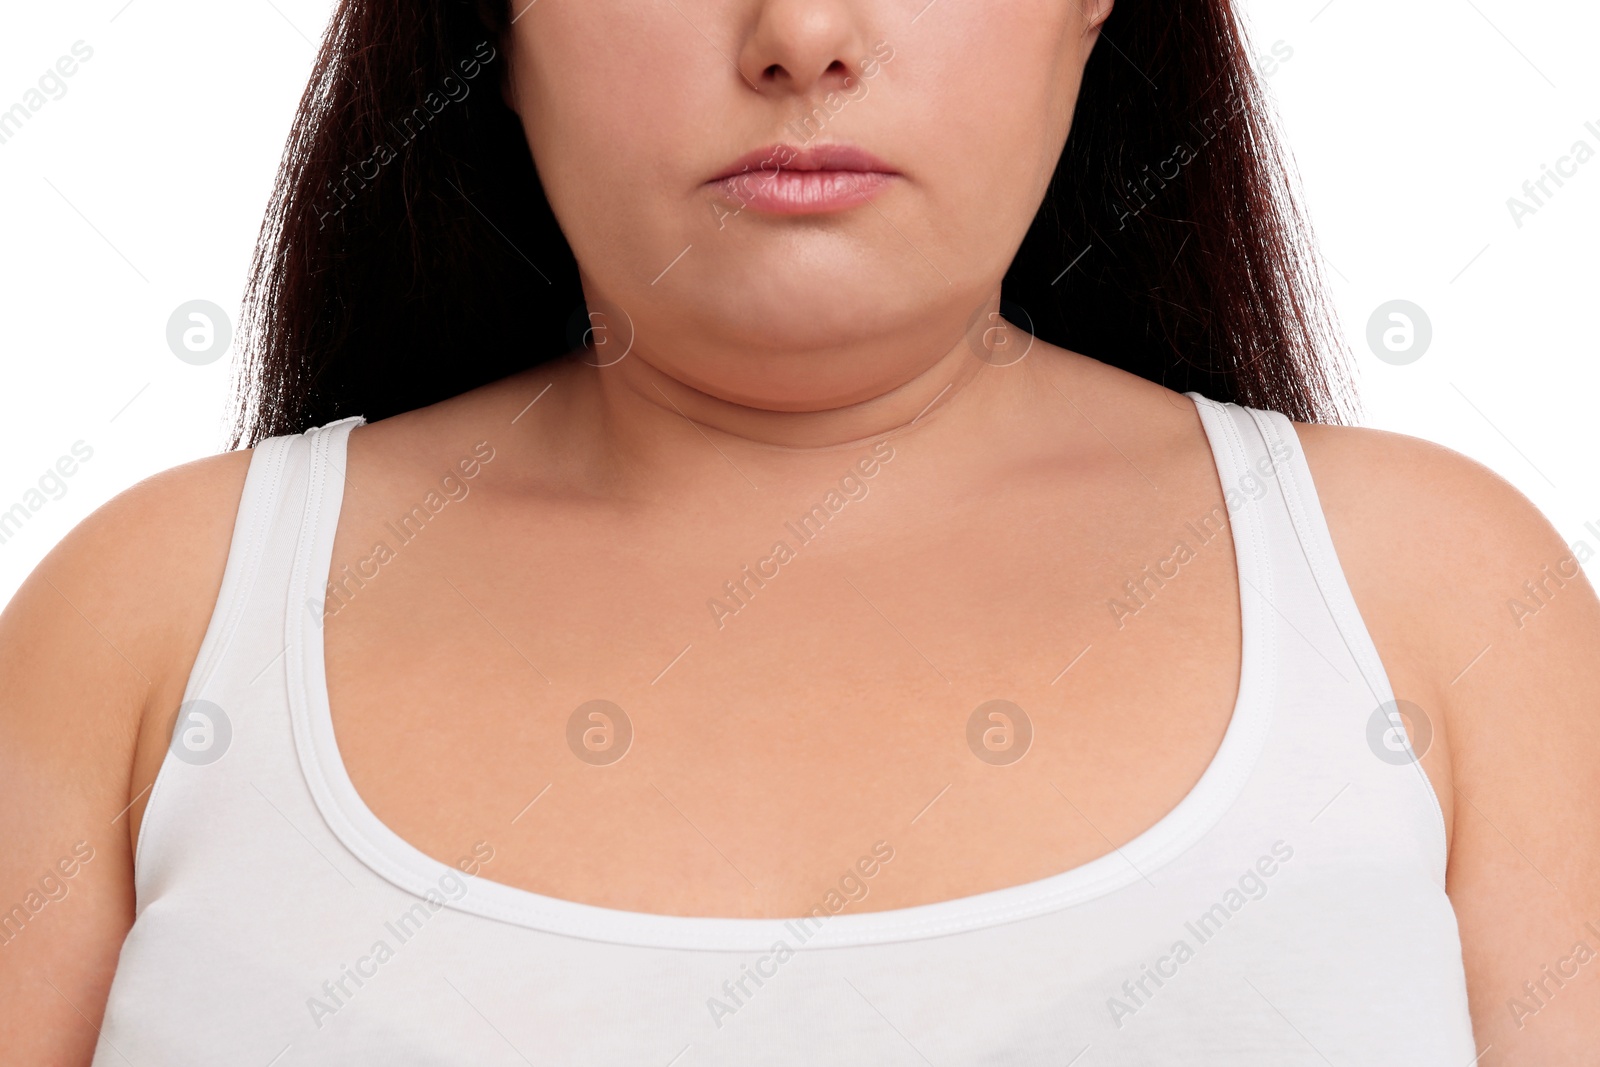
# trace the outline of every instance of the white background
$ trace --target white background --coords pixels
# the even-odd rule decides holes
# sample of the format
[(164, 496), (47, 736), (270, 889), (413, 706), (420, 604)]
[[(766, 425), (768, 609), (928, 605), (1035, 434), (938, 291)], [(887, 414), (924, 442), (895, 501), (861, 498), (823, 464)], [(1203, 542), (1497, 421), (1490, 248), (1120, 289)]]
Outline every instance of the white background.
[[(1600, 257), (1600, 157), (1586, 164), (1518, 228), (1506, 202), (1581, 139), (1600, 153), (1600, 5), (1560, 0), (1242, 0), (1258, 55), (1280, 40), (1293, 54), (1268, 79), (1326, 257), (1338, 314), (1358, 363), (1369, 424), (1441, 442), (1494, 468), (1532, 498), (1567, 540), (1600, 551), (1600, 453), (1595, 414), (1600, 388)], [(228, 358), (203, 367), (182, 363), (166, 345), (166, 320), (186, 300), (207, 299), (234, 313), (284, 140), (330, 9), (329, 0), (96, 0), (88, 3), (11, 5), (0, 41), (0, 110), (11, 107), (80, 39), (94, 54), (0, 151), (0, 512), (11, 506), (79, 439), (94, 455), (0, 552), (0, 602), (75, 523), (112, 496), (147, 475), (218, 450), (223, 442)], [(1409, 366), (1385, 364), (1366, 346), (1367, 321), (1377, 307), (1395, 298), (1415, 302), (1432, 320), (1432, 347)]]

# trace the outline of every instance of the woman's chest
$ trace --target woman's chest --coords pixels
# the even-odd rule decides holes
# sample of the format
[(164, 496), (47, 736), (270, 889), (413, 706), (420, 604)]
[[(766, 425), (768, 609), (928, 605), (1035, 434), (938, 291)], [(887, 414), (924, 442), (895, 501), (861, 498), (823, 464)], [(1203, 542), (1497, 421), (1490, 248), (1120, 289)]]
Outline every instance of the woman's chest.
[(1240, 617), (1231, 538), (1219, 525), (1156, 524), (1110, 539), (1068, 519), (952, 515), (947, 523), (849, 531), (847, 507), (822, 524), (799, 515), (766, 531), (705, 529), (695, 537), (566, 537), (554, 522), (536, 551), (518, 555), (485, 530), (435, 528), (363, 561), (358, 534), (336, 547), (325, 634), (330, 702), (341, 755), (365, 803), (402, 838), (445, 863), (492, 853), (482, 873), (523, 890), (620, 909), (686, 915), (767, 916), (799, 914), (882, 842), (896, 858), (861, 888), (860, 910), (906, 907), (1025, 883), (1083, 864), (1129, 841), (1175, 807), (1207, 767), (1228, 724), (1240, 677)]

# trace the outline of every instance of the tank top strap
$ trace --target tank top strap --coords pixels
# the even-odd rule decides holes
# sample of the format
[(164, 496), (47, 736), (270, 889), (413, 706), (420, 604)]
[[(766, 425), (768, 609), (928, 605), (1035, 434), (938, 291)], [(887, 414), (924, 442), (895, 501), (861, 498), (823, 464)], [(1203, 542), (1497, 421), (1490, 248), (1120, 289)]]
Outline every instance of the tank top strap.
[(348, 434), (365, 420), (356, 415), (305, 431), (301, 446), (304, 453), (304, 505), (299, 512), (294, 548), (289, 558), (288, 592), (292, 602), (302, 609), (289, 613), (284, 630), (291, 679), (300, 675), (308, 644), (320, 655), (321, 641), (306, 641), (308, 627), (321, 628), (327, 591), (325, 583), (344, 492)]
[[(1309, 816), (1338, 796), (1342, 805), (1372, 813), (1363, 833), (1383, 832), (1405, 841), (1438, 887), (1443, 888), (1448, 848), (1440, 805), (1421, 764), (1433, 731), (1426, 711), (1397, 697), (1341, 565), (1294, 422), (1280, 412), (1214, 401), (1191, 392), (1211, 441), (1241, 562), (1240, 584), (1249, 638), (1251, 601), (1260, 604), (1265, 628), (1276, 635), (1273, 736), (1258, 770), (1258, 783), (1279, 801), (1310, 805)], [(1260, 570), (1267, 580), (1252, 578), (1244, 561), (1257, 549), (1263, 554)]]
[(342, 488), (344, 439), (364, 418), (355, 415), (298, 433), (267, 438), (254, 445), (241, 493), (217, 600), (185, 688), (168, 748), (149, 795), (135, 850), (136, 909), (140, 911), (159, 887), (151, 881), (172, 879), (200, 855), (195, 843), (210, 837), (217, 825), (227, 825), (276, 790), (281, 815), (296, 804), (281, 794), (304, 793), (283, 707), (291, 631), (321, 624), (322, 596), (294, 598), (295, 576), (307, 568), (307, 527), (311, 526), (319, 543), (332, 540), (338, 505), (326, 507), (328, 496)]
[(1292, 421), (1279, 412), (1246, 408), (1237, 409), (1254, 423), (1264, 452), (1278, 460), (1274, 465), (1276, 495), (1293, 531), (1298, 552), (1316, 586), (1323, 606), (1330, 612), (1368, 693), (1376, 704), (1392, 698), (1389, 681), (1337, 555), (1331, 535), (1300, 440)]
[(1290, 603), (1303, 614), (1327, 615), (1334, 621), (1340, 648), (1347, 654), (1357, 673), (1351, 681), (1363, 689), (1375, 706), (1392, 697), (1387, 676), (1340, 563), (1300, 440), (1292, 421), (1280, 412), (1231, 404), (1222, 405), (1239, 438), (1245, 462), (1241, 464), (1232, 491), (1258, 497), (1262, 502), (1273, 572), (1280, 578), (1309, 583), (1310, 596), (1280, 597), (1273, 605), (1280, 613)]

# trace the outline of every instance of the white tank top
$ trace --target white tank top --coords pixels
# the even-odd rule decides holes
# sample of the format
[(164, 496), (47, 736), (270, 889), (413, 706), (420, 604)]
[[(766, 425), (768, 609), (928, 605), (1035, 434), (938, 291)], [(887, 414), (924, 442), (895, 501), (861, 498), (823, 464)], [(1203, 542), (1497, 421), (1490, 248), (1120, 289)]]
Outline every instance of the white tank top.
[(359, 416), (258, 444), (250, 463), (220, 594), (186, 691), (177, 729), (149, 799), (136, 854), (136, 919), (120, 953), (95, 1065), (567, 1064), (690, 1067), (769, 1065), (1260, 1065), (1395, 1064), (1467, 1067), (1475, 1058), (1457, 923), (1445, 891), (1446, 847), (1440, 807), (1395, 713), (1390, 684), (1339, 565), (1292, 423), (1282, 415), (1195, 398), (1226, 495), (1240, 581), (1243, 645), (1239, 695), (1221, 746), (1191, 793), (1144, 834), (1092, 862), (1034, 882), (933, 904), (882, 911), (851, 910), (852, 891), (893, 859), (893, 842), (878, 842), (808, 916), (780, 919), (683, 917), (614, 910), (533, 894), (433, 860), (380, 823), (351, 785), (330, 722), (319, 621), (341, 501), (346, 438)]

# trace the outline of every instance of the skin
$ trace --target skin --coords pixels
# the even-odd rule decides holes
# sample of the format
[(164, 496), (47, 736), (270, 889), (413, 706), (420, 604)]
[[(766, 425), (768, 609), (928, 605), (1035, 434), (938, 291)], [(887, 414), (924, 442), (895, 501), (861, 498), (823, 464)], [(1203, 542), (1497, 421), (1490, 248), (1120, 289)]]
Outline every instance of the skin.
[[(864, 2), (638, 5), (535, 5), (515, 24), (507, 98), (518, 111), (611, 353), (631, 322), (628, 356), (601, 368), (581, 354), (353, 432), (333, 568), (359, 567), (379, 538), (483, 440), (494, 450), (468, 488), (325, 622), (335, 733), (357, 789), (381, 819), (428, 854), (452, 864), (489, 844), (483, 875), (531, 891), (623, 909), (688, 915), (779, 916), (799, 913), (878, 839), (897, 851), (857, 911), (905, 907), (1024, 883), (1082, 864), (1135, 837), (1186, 795), (1214, 755), (1236, 697), (1240, 648), (1237, 574), (1227, 538), (1206, 549), (1121, 629), (1106, 607), (1126, 576), (1168, 555), (1184, 523), (1221, 505), (1221, 487), (1193, 404), (1171, 391), (1040, 341), (1008, 367), (974, 359), (967, 324), (986, 307), (1046, 188), (1107, 3), (935, 6), (910, 27), (900, 5)], [(1600, 964), (1589, 964), (1519, 1028), (1505, 1004), (1600, 922), (1599, 601), (1580, 576), (1519, 626), (1505, 603), (1569, 552), (1551, 525), (1507, 482), (1465, 457), (1417, 439), (1365, 429), (1297, 425), (1341, 562), (1398, 695), (1423, 707), (1435, 730), (1422, 764), (1442, 802), (1450, 841), (1448, 891), (1458, 915), (1481, 1064), (1577, 1063), (1600, 1034)], [(86, 1064), (133, 907), (132, 845), (219, 587), (249, 452), (234, 452), (161, 473), (118, 496), (63, 539), (0, 615), (0, 878), (8, 906), (81, 840), (94, 848), (59, 899), (0, 951), (0, 1044), (28, 1064)], [(705, 180), (851, 78), (879, 39), (896, 51), (825, 133), (870, 149), (903, 174), (870, 205), (805, 220), (716, 210)], [(834, 523), (720, 627), (706, 603), (883, 439), (895, 451)], [(1028, 758), (998, 774), (965, 751), (966, 716), (995, 697), (1028, 708), (1038, 730)], [(595, 697), (621, 704), (637, 732), (633, 750), (607, 768), (576, 762), (562, 740), (570, 710)]]

